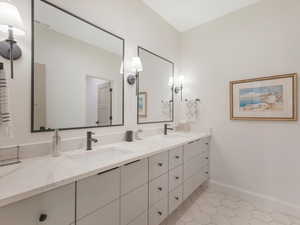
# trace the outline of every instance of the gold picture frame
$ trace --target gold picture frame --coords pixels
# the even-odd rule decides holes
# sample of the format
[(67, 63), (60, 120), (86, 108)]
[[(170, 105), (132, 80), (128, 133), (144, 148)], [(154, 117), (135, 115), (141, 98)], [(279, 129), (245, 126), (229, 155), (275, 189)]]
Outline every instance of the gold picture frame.
[(288, 74), (271, 76), (251, 79), (232, 81), (230, 83), (230, 120), (236, 120), (281, 121), (298, 121), (298, 109), (297, 102), (298, 96), (297, 85), (298, 80), (296, 72), (292, 74)]
[(138, 99), (138, 113), (139, 117), (147, 117), (147, 92), (139, 92)]

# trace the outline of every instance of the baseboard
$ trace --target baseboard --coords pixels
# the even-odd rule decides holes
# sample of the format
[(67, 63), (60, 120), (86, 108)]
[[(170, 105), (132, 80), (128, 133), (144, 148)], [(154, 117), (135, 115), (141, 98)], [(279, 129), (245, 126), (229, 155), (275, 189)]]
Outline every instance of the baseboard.
[(283, 213), (291, 215), (297, 217), (299, 217), (300, 213), (300, 206), (286, 202), (280, 200), (273, 197), (252, 192), (238, 187), (225, 184), (218, 182), (214, 180), (210, 180), (209, 185), (219, 190), (233, 195), (237, 195), (241, 198), (245, 200), (253, 203), (260, 208), (267, 211), (274, 211)]

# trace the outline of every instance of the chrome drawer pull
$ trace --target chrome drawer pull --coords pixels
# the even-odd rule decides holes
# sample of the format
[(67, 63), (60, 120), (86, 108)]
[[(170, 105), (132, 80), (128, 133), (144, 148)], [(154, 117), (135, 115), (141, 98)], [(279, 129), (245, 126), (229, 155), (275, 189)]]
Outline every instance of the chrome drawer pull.
[(158, 211), (158, 215), (162, 216), (160, 215), (164, 214), (160, 211)]
[(175, 156), (176, 159), (179, 159), (181, 157), (179, 156)]
[(176, 176), (175, 175), (175, 179), (177, 180), (181, 177)]
[(206, 172), (206, 174), (209, 174), (209, 172)]
[(206, 159), (209, 159), (207, 156)]
[(158, 166), (162, 167), (163, 165), (163, 163), (158, 163)]
[(179, 200), (179, 197), (175, 197), (176, 200)]
[(161, 191), (162, 191), (162, 187), (158, 187), (158, 190)]

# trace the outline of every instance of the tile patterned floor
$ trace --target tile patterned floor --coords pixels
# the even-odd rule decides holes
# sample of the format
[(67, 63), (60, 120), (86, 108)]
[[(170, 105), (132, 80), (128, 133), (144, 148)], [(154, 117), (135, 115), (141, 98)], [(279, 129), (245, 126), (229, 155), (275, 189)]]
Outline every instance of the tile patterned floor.
[(265, 209), (235, 196), (218, 191), (216, 189), (204, 187), (198, 190), (187, 200), (181, 205), (179, 209), (174, 212), (164, 224), (165, 225), (300, 225), (300, 215), (299, 218)]

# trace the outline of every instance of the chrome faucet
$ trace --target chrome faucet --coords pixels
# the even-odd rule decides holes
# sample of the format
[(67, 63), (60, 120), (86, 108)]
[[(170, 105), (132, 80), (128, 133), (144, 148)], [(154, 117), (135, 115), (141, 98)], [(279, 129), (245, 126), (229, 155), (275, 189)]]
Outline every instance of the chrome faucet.
[(164, 135), (167, 135), (168, 134), (168, 130), (174, 130), (174, 129), (167, 126), (170, 124), (164, 124)]
[(93, 135), (96, 134), (90, 131), (88, 131), (87, 134), (87, 149), (85, 150), (89, 151), (92, 150), (92, 142), (96, 143), (99, 141), (91, 136)]

